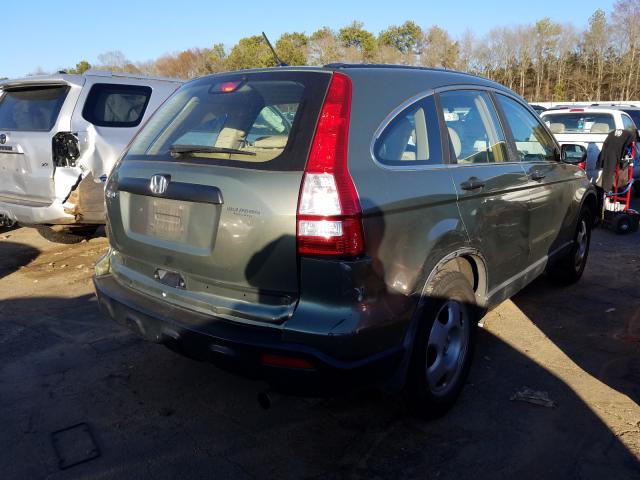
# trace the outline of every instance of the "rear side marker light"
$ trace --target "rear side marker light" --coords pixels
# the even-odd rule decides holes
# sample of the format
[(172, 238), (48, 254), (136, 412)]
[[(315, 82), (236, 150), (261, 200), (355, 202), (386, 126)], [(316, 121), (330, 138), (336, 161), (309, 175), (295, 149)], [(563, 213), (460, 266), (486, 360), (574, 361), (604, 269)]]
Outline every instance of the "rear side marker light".
[(355, 257), (364, 253), (364, 240), (361, 209), (358, 195), (348, 169), (348, 137), (352, 89), (349, 77), (341, 73), (334, 73), (332, 77), (320, 115), (302, 182), (298, 204), (297, 221), (297, 232), (298, 254), (303, 255), (316, 255), (340, 257)]
[(312, 363), (304, 359), (271, 354), (262, 354), (261, 363), (266, 366), (288, 368), (306, 370), (314, 370), (315, 368)]

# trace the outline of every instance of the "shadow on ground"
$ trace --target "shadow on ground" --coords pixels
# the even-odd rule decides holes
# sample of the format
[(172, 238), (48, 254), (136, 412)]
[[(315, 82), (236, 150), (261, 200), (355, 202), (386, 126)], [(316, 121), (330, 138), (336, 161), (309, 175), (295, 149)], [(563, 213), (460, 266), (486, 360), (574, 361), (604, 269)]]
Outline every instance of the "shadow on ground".
[[(334, 399), (306, 399), (285, 397), (269, 411), (261, 410), (254, 398), (263, 385), (226, 374), (207, 364), (181, 357), (158, 345), (144, 342), (100, 315), (93, 295), (69, 298), (39, 297), (4, 300), (0, 305), (0, 447), (3, 478), (69, 478), (84, 477), (117, 478), (398, 478), (637, 478), (640, 474), (637, 460), (570, 387), (545, 369), (486, 330), (480, 330), (476, 360), (468, 384), (455, 408), (443, 419), (426, 423), (407, 416), (399, 397), (369, 390)], [(59, 472), (49, 433), (80, 422), (88, 422), (103, 455), (91, 462)], [(546, 408), (508, 400), (522, 384), (548, 391), (558, 408)], [(531, 309), (531, 320), (537, 325), (544, 325), (545, 309)], [(525, 291), (519, 303), (528, 302)]]
[(26, 244), (3, 240), (0, 245), (2, 260), (0, 263), (0, 279), (8, 275), (28, 264), (40, 254), (40, 250), (36, 248)]
[(593, 240), (597, 255), (592, 254), (584, 276), (578, 284), (568, 287), (562, 287), (542, 276), (518, 294), (512, 300), (533, 322), (540, 330), (573, 361), (593, 377), (632, 399), (636, 404), (640, 404), (640, 234), (617, 235), (610, 231), (599, 229), (594, 232)]

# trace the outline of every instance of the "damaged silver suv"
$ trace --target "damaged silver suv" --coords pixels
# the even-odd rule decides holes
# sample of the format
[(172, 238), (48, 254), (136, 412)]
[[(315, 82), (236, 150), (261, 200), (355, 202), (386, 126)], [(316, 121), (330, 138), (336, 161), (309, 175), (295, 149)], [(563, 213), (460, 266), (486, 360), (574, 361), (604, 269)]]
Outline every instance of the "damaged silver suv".
[(24, 225), (36, 227), (45, 238), (62, 243), (75, 243), (94, 233), (97, 227), (106, 221), (103, 197), (104, 181), (121, 152), (146, 118), (170, 95), (180, 86), (181, 82), (177, 80), (98, 71), (89, 71), (82, 75), (57, 74), (0, 82), (0, 224), (18, 222)]

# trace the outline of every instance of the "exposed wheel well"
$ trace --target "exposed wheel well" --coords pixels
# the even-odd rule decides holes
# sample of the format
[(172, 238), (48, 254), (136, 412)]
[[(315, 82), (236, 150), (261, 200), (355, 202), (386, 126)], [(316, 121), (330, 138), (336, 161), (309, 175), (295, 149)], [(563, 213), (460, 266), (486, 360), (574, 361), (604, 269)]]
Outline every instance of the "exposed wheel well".
[(486, 289), (487, 285), (486, 278), (486, 273), (483, 261), (478, 257), (472, 254), (466, 254), (452, 258), (439, 267), (437, 271), (457, 271), (463, 274), (467, 279), (472, 287), (478, 299), (483, 299), (486, 295)]

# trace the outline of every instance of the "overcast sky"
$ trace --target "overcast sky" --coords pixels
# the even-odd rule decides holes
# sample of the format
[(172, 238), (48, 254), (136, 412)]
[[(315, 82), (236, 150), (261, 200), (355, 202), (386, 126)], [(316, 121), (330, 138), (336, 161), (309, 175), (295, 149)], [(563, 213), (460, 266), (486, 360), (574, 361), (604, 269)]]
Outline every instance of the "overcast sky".
[(133, 62), (155, 59), (165, 53), (222, 43), (229, 48), (242, 37), (259, 34), (263, 29), (273, 41), (283, 32), (300, 31), (309, 34), (323, 26), (337, 29), (355, 20), (364, 22), (365, 27), (376, 34), (390, 25), (412, 20), (424, 28), (436, 24), (456, 36), (469, 29), (481, 35), (494, 27), (533, 22), (548, 15), (557, 22), (573, 22), (578, 28), (586, 26), (589, 16), (598, 8), (611, 12), (614, 0), (538, 0), (529, 2), (486, 0), (427, 1), (397, 0), (382, 2), (370, 1), (322, 0), (317, 2), (308, 0), (246, 1), (187, 0), (183, 1), (141, 0), (95, 2), (74, 0), (59, 2), (36, 0), (29, 1), (7, 0), (2, 5), (2, 26), (0, 30), (0, 45), (4, 46), (0, 68), (0, 75), (12, 78), (23, 76), (39, 68), (48, 71), (71, 67), (84, 58), (93, 64), (101, 52), (120, 50)]

